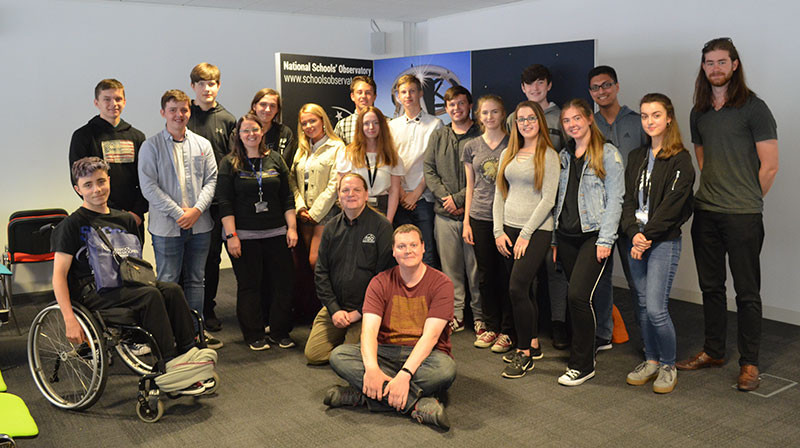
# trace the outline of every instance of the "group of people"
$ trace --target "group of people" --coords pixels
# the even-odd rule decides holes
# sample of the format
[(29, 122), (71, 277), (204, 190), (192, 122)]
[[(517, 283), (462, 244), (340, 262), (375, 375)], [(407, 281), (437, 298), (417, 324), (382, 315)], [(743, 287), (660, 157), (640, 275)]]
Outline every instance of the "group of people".
[[(449, 125), (424, 110), (422, 81), (412, 75), (401, 76), (392, 88), (404, 114), (388, 120), (374, 105), (377, 89), (371, 77), (355, 76), (349, 89), (356, 111), (333, 126), (323, 108), (310, 102), (299, 109), (297, 135), (280, 122), (281, 97), (274, 89), (261, 89), (254, 97), (249, 112), (237, 120), (216, 101), (221, 81), (218, 68), (204, 62), (191, 71), (194, 102), (179, 90), (166, 91), (160, 103), (166, 129), (147, 139), (119, 117), (125, 104), (124, 87), (116, 80), (102, 80), (94, 92), (100, 114), (74, 134), (70, 150), (74, 184), (86, 207), (102, 221), (109, 213), (143, 237), (142, 221), (147, 210), (161, 293), (167, 304), (175, 302), (161, 286), (181, 281), (187, 305), (204, 316), (208, 330), (222, 326), (214, 311), (222, 243), (230, 255), (237, 281), (237, 317), (245, 341), (252, 350), (296, 346), (290, 337), (294, 266), (291, 251), (300, 240), (313, 270), (317, 295), (322, 305), (304, 348), (308, 363), (329, 365), (349, 386), (332, 386), (323, 400), (328, 406), (367, 405), (373, 410), (396, 409), (422, 422), (449, 428), (443, 404), (435, 397), (456, 378), (449, 336), (465, 328), (465, 307), (471, 310), (476, 346), (504, 354), (503, 378), (521, 378), (542, 358), (535, 280), (548, 284), (554, 347), (571, 350), (566, 370), (557, 383), (575, 387), (594, 377), (597, 351), (611, 348), (612, 317), (611, 254), (616, 244), (635, 304), (644, 344), (644, 360), (626, 376), (630, 385), (652, 382), (655, 393), (670, 393), (677, 383), (677, 371), (722, 365), (725, 357), (725, 255), (729, 255), (739, 313), (740, 390), (757, 389), (761, 313), (759, 256), (763, 240), (762, 207), (778, 168), (777, 125), (765, 103), (746, 87), (740, 58), (730, 38), (718, 38), (703, 46), (690, 127), (701, 178), (695, 195), (695, 168), (683, 143), (672, 101), (660, 92), (643, 96), (638, 113), (618, 103), (619, 82), (614, 68), (598, 65), (587, 74), (588, 90), (599, 109), (595, 114), (584, 99), (572, 99), (560, 107), (547, 99), (553, 76), (538, 63), (523, 70), (520, 86), (527, 98), (507, 115), (502, 98), (489, 94), (476, 101), (462, 85), (449, 88), (444, 97)], [(705, 343), (700, 354), (676, 363), (676, 335), (667, 304), (681, 251), (681, 227), (694, 212), (692, 239), (705, 312)], [(107, 163), (111, 186), (83, 185), (76, 165)], [(105, 189), (109, 211), (87, 207)], [(188, 344), (184, 323), (172, 348)], [(55, 250), (75, 256), (77, 240)], [(67, 279), (64, 263), (56, 265), (60, 280)], [(210, 333), (205, 335), (210, 347), (222, 346)], [(66, 310), (67, 336), (76, 337)]]

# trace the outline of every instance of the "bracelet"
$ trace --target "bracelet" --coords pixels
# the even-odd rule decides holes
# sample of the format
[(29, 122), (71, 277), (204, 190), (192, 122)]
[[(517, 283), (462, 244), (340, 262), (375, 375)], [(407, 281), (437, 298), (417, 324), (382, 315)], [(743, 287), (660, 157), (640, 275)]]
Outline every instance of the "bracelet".
[(226, 235), (226, 239), (230, 239), (236, 236), (238, 236), (237, 231), (236, 233), (235, 231), (230, 234)]
[(400, 370), (409, 374), (410, 377), (413, 378), (413, 374), (408, 368), (404, 367), (403, 366)]

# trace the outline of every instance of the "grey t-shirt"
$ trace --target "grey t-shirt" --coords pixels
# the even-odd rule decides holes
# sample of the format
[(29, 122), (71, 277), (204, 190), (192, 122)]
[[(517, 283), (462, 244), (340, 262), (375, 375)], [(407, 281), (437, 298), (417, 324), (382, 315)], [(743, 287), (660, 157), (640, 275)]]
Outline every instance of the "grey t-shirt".
[(623, 159), (623, 164), (627, 165), (627, 160), (631, 151), (647, 145), (647, 137), (642, 127), (640, 114), (623, 105), (617, 115), (613, 123), (609, 124), (599, 111), (594, 114), (595, 122), (607, 141), (610, 141), (618, 150)]
[(466, 143), (462, 155), (462, 162), (471, 164), (475, 175), (473, 195), (470, 210), (470, 218), (486, 221), (492, 221), (492, 206), (494, 198), (496, 177), (499, 167), (499, 159), (501, 152), (508, 146), (508, 136), (504, 137), (495, 149), (490, 148), (481, 135)]
[[(503, 225), (521, 229), (520, 237), (530, 239), (534, 231), (539, 230), (552, 231), (554, 227), (554, 221), (552, 211), (555, 201), (558, 187), (560, 168), (559, 155), (553, 150), (547, 150), (545, 157), (544, 175), (541, 192), (535, 189), (535, 173), (533, 155), (521, 159), (518, 154), (505, 168), (505, 177), (509, 186), (507, 197), (503, 198), (500, 189), (496, 189), (493, 207), (493, 226), (495, 239), (503, 234)], [(501, 162), (508, 150), (506, 148), (501, 155)]]
[(763, 209), (763, 196), (758, 175), (760, 164), (755, 144), (766, 140), (777, 139), (777, 127), (776, 122), (766, 103), (753, 94), (741, 108), (725, 107), (717, 111), (712, 108), (700, 114), (693, 108), (690, 115), (691, 137), (694, 144), (703, 146), (703, 167), (700, 178), (700, 185), (695, 196), (695, 205), (698, 210), (735, 214), (761, 213)]

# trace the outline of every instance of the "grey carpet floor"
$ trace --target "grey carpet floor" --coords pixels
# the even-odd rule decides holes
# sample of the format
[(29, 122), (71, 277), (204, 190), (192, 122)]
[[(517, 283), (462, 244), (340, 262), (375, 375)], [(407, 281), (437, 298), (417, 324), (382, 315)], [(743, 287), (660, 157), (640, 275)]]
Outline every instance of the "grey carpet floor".
[[(582, 447), (653, 446), (800, 446), (800, 386), (788, 387), (787, 381), (800, 381), (800, 327), (765, 320), (761, 359), (764, 378), (759, 394), (737, 392), (733, 387), (738, 373), (734, 313), (729, 313), (729, 361), (723, 368), (679, 373), (677, 389), (669, 395), (654, 395), (650, 386), (634, 387), (625, 384), (625, 376), (642, 358), (639, 335), (626, 289), (615, 289), (615, 298), (631, 333), (631, 341), (598, 355), (596, 377), (578, 388), (560, 387), (555, 380), (565, 369), (568, 352), (554, 350), (545, 331), (541, 337), (545, 356), (526, 377), (513, 381), (499, 376), (504, 365), (499, 355), (473, 348), (474, 335), (469, 330), (453, 335), (453, 350), (459, 374), (448, 395), (448, 413), (453, 429), (445, 433), (414, 423), (404, 415), (372, 414), (363, 409), (328, 409), (321, 403), (327, 387), (341, 382), (328, 367), (308, 367), (303, 360), (302, 347), (309, 330), (308, 325), (297, 326), (292, 335), (300, 347), (284, 351), (276, 347), (263, 352), (251, 352), (241, 340), (235, 316), (235, 280), (230, 269), (222, 272), (218, 309), (225, 328), (217, 334), (226, 344), (219, 352), (218, 371), (222, 379), (217, 394), (208, 397), (165, 400), (166, 414), (157, 424), (142, 424), (135, 415), (136, 379), (119, 361), (111, 367), (108, 386), (98, 403), (85, 412), (68, 412), (52, 407), (37, 391), (27, 367), (26, 339), (9, 326), (0, 327), (0, 368), (10, 391), (25, 399), (41, 431), (37, 438), (18, 441), (20, 447), (206, 447), (292, 447), (315, 446), (347, 447), (450, 446), (541, 446)], [(674, 300), (669, 306), (677, 330), (679, 360), (694, 353), (702, 346), (702, 307)], [(36, 310), (47, 302), (47, 297), (34, 297), (16, 308), (22, 326), (26, 329)]]

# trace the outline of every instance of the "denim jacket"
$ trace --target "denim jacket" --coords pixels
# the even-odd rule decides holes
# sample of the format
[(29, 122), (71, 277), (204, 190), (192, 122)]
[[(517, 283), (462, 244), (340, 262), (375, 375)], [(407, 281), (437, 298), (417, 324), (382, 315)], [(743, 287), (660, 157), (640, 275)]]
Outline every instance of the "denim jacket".
[[(147, 139), (140, 149), (138, 171), (142, 193), (149, 202), (149, 217), (148, 229), (153, 235), (165, 237), (180, 237), (181, 230), (176, 221), (184, 214), (181, 205), (183, 198), (173, 159), (173, 140), (167, 129), (163, 130)], [(191, 229), (194, 234), (209, 232), (214, 226), (208, 210), (215, 193), (217, 178), (217, 165), (213, 149), (208, 140), (186, 129), (184, 144), (184, 168), (186, 175), (186, 191), (189, 197), (185, 198), (190, 207), (197, 208), (202, 214)]]
[[(581, 229), (585, 233), (599, 231), (596, 245), (611, 248), (616, 240), (625, 189), (624, 180), (624, 164), (618, 151), (610, 142), (603, 145), (603, 163), (606, 174), (605, 179), (598, 178), (588, 163), (584, 163), (578, 188), (578, 210), (580, 214)], [(571, 155), (566, 147), (560, 151), (561, 168), (558, 193), (554, 215), (556, 230), (558, 227), (560, 214), (562, 210), (569, 176)], [(553, 245), (556, 245), (556, 232), (553, 232)]]

